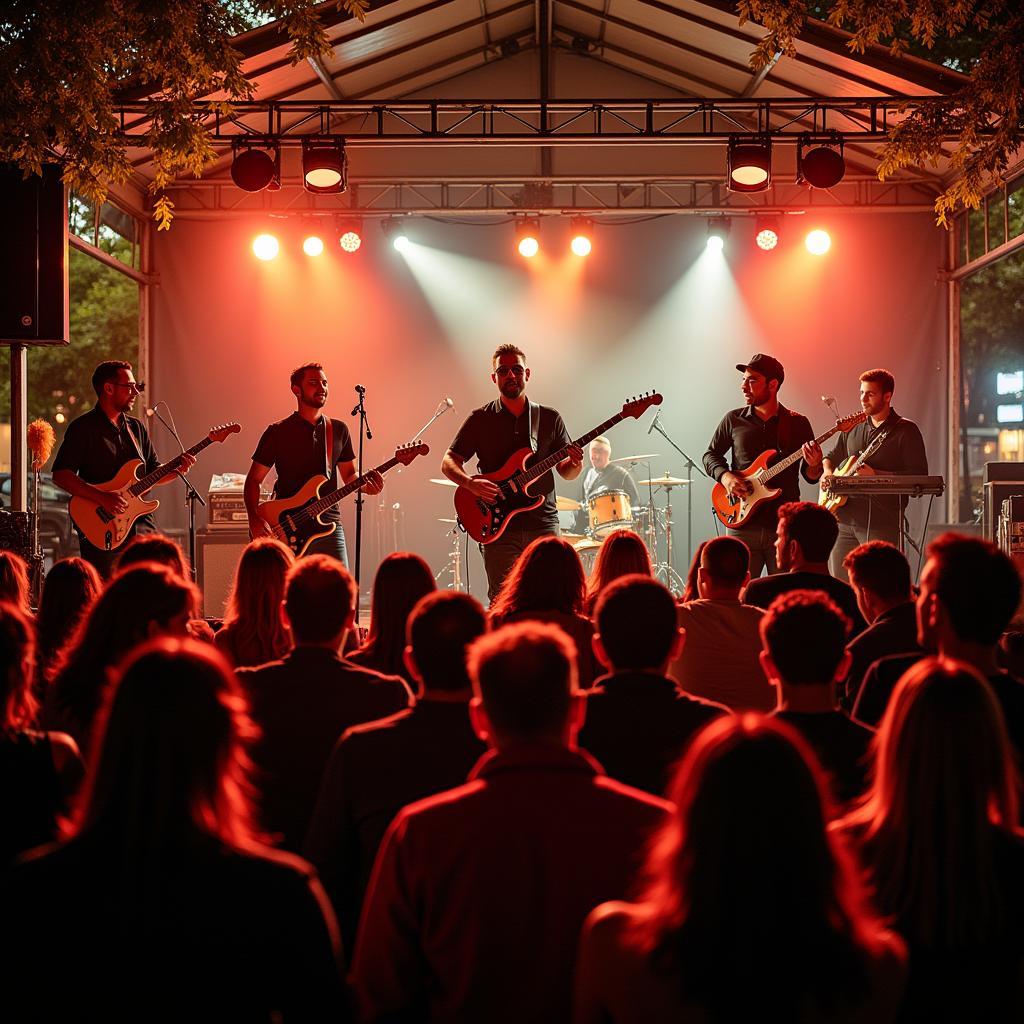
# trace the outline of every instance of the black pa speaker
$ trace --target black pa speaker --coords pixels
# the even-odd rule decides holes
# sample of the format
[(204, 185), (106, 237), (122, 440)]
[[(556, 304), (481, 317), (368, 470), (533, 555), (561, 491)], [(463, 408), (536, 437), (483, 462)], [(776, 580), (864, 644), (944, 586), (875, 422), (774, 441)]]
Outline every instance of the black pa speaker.
[(212, 530), (197, 533), (197, 578), (202, 593), (204, 617), (219, 618), (224, 615), (234, 579), (236, 569), (242, 553), (249, 541), (248, 531)]
[(69, 343), (68, 299), (67, 203), (60, 169), (55, 165), (44, 165), (42, 176), (24, 178), (20, 168), (0, 164), (0, 222), (4, 229), (4, 243), (0, 248), (0, 341), (32, 345)]

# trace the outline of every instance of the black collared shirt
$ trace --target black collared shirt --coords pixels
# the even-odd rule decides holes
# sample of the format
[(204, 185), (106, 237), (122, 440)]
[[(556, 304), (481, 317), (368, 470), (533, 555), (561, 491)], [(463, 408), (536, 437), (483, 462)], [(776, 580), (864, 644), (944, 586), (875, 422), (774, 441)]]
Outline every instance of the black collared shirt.
[[(252, 457), (253, 462), (276, 469), (277, 475), (274, 493), (276, 498), (288, 498), (298, 492), (312, 476), (325, 474), (325, 419), (321, 415), (314, 425), (294, 411), (290, 416), (267, 427)], [(339, 487), (337, 467), (339, 463), (354, 461), (355, 457), (348, 427), (341, 421), (333, 419), (332, 453), (328, 483), (322, 490), (322, 494)], [(340, 505), (336, 505), (322, 514), (325, 521), (341, 521)]]
[[(527, 401), (522, 414), (514, 417), (500, 398), (473, 411), (461, 426), (449, 450), (464, 460), (477, 456), (478, 472), (485, 474), (499, 470), (512, 454), (521, 449), (530, 447), (530, 414), (531, 402)], [(553, 471), (549, 471), (534, 481), (530, 488), (532, 494), (545, 496), (545, 502), (537, 509), (517, 516), (517, 524), (525, 528), (540, 527), (557, 527), (558, 521), (555, 503)], [(560, 414), (552, 408), (540, 406), (537, 453), (531, 460), (543, 459), (571, 443), (571, 439)]]
[(592, 465), (584, 474), (583, 486), (584, 500), (588, 500), (593, 496), (602, 492), (612, 490), (624, 491), (629, 495), (631, 503), (635, 508), (639, 503), (639, 499), (636, 484), (628, 470), (624, 466), (610, 464), (601, 470), (596, 470)]

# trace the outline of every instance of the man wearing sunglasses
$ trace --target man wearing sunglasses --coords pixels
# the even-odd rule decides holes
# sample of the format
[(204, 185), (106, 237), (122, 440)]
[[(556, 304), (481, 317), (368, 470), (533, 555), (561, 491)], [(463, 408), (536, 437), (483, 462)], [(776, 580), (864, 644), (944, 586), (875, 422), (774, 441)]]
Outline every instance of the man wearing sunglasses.
[[(462, 425), (443, 459), (441, 470), (453, 482), (466, 488), (486, 502), (493, 503), (499, 492), (495, 482), (472, 477), (463, 467), (468, 459), (476, 455), (479, 474), (495, 472), (519, 449), (532, 447), (540, 460), (572, 443), (561, 415), (553, 408), (531, 404), (525, 393), (530, 374), (523, 351), (513, 344), (502, 344), (493, 353), (491, 379), (498, 389), (499, 398), (473, 411)], [(539, 508), (517, 515), (498, 539), (481, 547), (488, 580), (488, 598), (493, 600), (519, 554), (537, 537), (559, 534), (553, 474), (549, 472), (539, 478), (530, 489), (531, 493), (545, 497)], [(582, 472), (583, 454), (579, 446), (571, 446), (568, 457), (555, 467), (564, 480), (574, 480)], [(535, 444), (532, 439), (534, 422), (536, 426)]]

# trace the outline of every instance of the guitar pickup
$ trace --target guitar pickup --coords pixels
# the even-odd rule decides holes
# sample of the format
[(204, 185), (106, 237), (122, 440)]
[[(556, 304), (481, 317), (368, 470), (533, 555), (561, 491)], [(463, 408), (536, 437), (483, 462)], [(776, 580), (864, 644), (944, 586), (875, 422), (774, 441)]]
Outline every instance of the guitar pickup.
[(107, 523), (111, 522), (114, 517), (106, 510), (101, 507), (97, 507), (96, 511), (98, 516), (102, 522)]

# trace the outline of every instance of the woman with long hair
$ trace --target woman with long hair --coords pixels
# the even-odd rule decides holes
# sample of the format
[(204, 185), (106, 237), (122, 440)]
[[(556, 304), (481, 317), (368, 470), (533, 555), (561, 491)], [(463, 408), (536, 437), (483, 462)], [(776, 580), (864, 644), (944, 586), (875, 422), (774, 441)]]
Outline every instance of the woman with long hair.
[(31, 614), (30, 582), (27, 563), (20, 555), (8, 550), (0, 550), (0, 600), (9, 602), (16, 605), (28, 614)]
[(623, 576), (637, 574), (652, 576), (652, 570), (649, 552), (643, 540), (636, 532), (629, 530), (614, 531), (604, 542), (599, 550), (587, 584), (584, 611), (591, 618), (599, 594), (609, 583)]
[(241, 555), (230, 595), (224, 624), (215, 636), (215, 644), (236, 668), (256, 666), (282, 658), (292, 647), (291, 635), (281, 616), (281, 605), (284, 598), (286, 576), (294, 560), (291, 548), (274, 538), (262, 537), (249, 543)]
[(69, 732), (87, 757), (91, 743), (94, 720), (107, 688), (109, 671), (130, 649), (145, 640), (162, 635), (186, 635), (198, 601), (198, 590), (168, 567), (145, 563), (127, 569), (111, 580), (58, 658), (46, 696), (43, 719), (47, 726)]
[(48, 681), (53, 664), (102, 590), (103, 582), (95, 567), (80, 557), (69, 557), (56, 562), (44, 579), (37, 616), (36, 687), (42, 693)]
[(708, 542), (703, 540), (696, 548), (692, 562), (687, 574), (684, 590), (679, 602), (683, 604), (696, 600), (700, 597), (698, 586), (698, 573), (701, 566), (703, 550)]
[(436, 584), (430, 568), (420, 556), (409, 552), (397, 552), (389, 555), (380, 563), (373, 585), (369, 633), (363, 645), (345, 656), (352, 663), (390, 675), (402, 676), (415, 694), (417, 686), (404, 663), (404, 651), (406, 644), (406, 625), (409, 614), (421, 598), (436, 590)]
[(906, 1019), (999, 1021), (1024, 1019), (1024, 835), (1017, 829), (1019, 781), (1001, 707), (988, 682), (969, 665), (946, 658), (925, 658), (907, 671), (896, 686), (877, 734), (874, 779), (862, 802), (837, 825), (856, 841), (880, 910), (889, 916), (909, 945), (911, 966)]
[(717, 720), (696, 737), (677, 770), (668, 794), (678, 811), (651, 845), (637, 902), (604, 903), (590, 915), (582, 933), (574, 1020), (576, 1024), (644, 1022), (648, 1024), (764, 1021), (876, 1023), (895, 1020), (905, 976), (905, 949), (869, 906), (855, 869), (838, 837), (828, 832), (828, 789), (809, 749), (792, 729), (769, 718), (749, 713)]
[(76, 745), (70, 736), (55, 732), (42, 732), (35, 729), (39, 706), (33, 688), (35, 656), (34, 626), (23, 610), (13, 603), (4, 601), (0, 603), (0, 870), (4, 869), (16, 854), (55, 839), (60, 815), (68, 811), (70, 799), (81, 780), (83, 769)]
[(595, 663), (592, 649), (593, 625), (584, 614), (585, 596), (585, 578), (579, 556), (570, 543), (556, 536), (543, 536), (531, 542), (515, 562), (490, 608), (490, 617), (494, 627), (525, 619), (549, 622), (560, 626), (575, 642), (577, 650), (578, 684), (581, 689), (589, 688), (595, 676)]
[[(262, 846), (255, 824), (244, 743), (254, 733), (234, 674), (215, 649), (191, 639), (162, 638), (134, 650), (114, 675), (99, 723), (96, 749), (77, 814), (64, 844), (41, 852), (14, 870), (2, 896), (8, 922), (16, 922), (17, 950), (4, 960), (35, 1000), (45, 991), (46, 1019), (279, 1020), (344, 1019), (335, 922), (310, 864)], [(44, 978), (61, 980), (43, 988)]]

